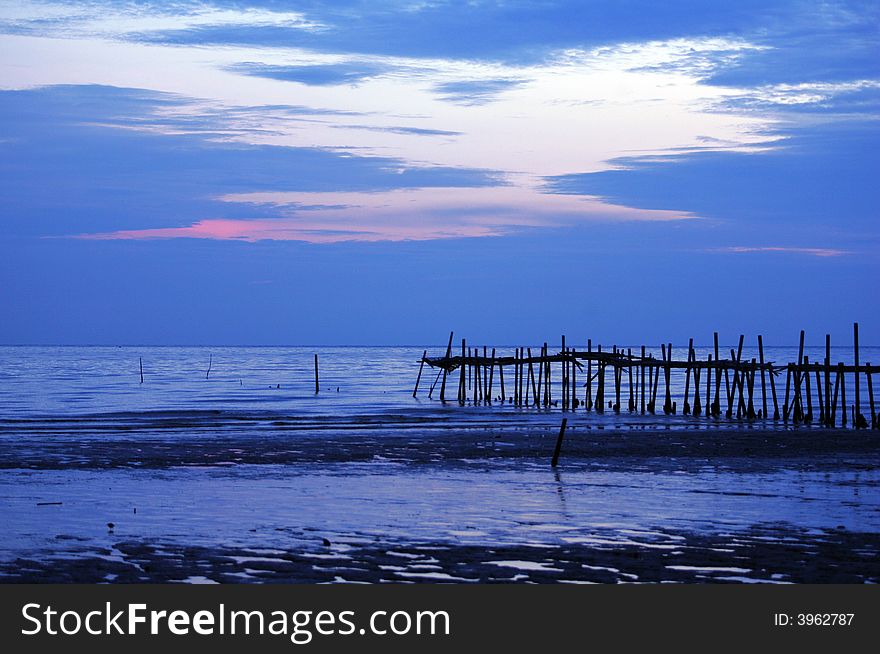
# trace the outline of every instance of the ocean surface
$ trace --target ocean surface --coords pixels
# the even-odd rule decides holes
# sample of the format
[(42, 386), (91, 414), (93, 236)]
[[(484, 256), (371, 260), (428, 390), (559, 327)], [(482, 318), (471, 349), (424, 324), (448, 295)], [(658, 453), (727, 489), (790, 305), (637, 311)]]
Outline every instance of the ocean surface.
[[(63, 581), (493, 581), (876, 581), (880, 525), (880, 458), (876, 433), (684, 416), (570, 412), (561, 466), (553, 470), (548, 462), (563, 413), (555, 409), (447, 404), (426, 397), (437, 373), (425, 366), (417, 399), (412, 397), (422, 351), (442, 356), (444, 345), (396, 347), (0, 347), (0, 579)], [(826, 562), (825, 570), (792, 566), (791, 545)], [(765, 347), (765, 359), (782, 364), (795, 360), (797, 348)], [(861, 347), (861, 362), (880, 362), (880, 347)], [(852, 348), (832, 348), (833, 361), (852, 362)], [(673, 396), (681, 409), (684, 375), (673, 379)], [(319, 355), (320, 392), (315, 394), (313, 356)], [(811, 361), (824, 358), (823, 348), (806, 348)], [(847, 380), (847, 403), (855, 401), (852, 374)], [(862, 379), (862, 412), (868, 414), (867, 387)], [(784, 376), (776, 381), (780, 405), (784, 394)], [(185, 561), (174, 568), (156, 561)], [(759, 356), (745, 347), (743, 359)], [(697, 348), (703, 361), (711, 349)], [(459, 373), (452, 374), (453, 398)]]

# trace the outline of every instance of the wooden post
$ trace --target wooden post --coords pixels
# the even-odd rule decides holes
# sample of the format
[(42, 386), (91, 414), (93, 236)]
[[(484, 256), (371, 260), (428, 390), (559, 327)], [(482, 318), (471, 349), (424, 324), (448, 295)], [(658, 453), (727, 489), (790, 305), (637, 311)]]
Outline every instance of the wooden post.
[(825, 394), (826, 406), (825, 411), (826, 421), (831, 421), (828, 426), (833, 426), (833, 421), (830, 420), (832, 415), (831, 406), (831, 369), (830, 338), (830, 334), (826, 334), (825, 345), (825, 357), (824, 361), (825, 383)]
[(503, 365), (499, 359), (498, 364), (499, 372), (499, 376), (501, 395), (501, 401), (503, 405), (505, 402), (505, 390), (503, 372)]
[[(736, 364), (739, 371), (738, 382), (739, 400), (737, 404), (737, 417), (748, 412), (744, 397), (744, 393), (746, 381), (744, 377), (744, 373), (741, 367), (742, 363), (742, 352), (744, 337), (741, 333), (739, 340), (736, 357)], [(748, 373), (748, 369), (744, 372)]]
[(615, 413), (620, 413), (622, 374), (622, 369), (619, 363), (619, 353), (614, 345), (615, 357), (614, 371), (615, 383), (615, 400), (614, 409)]
[(563, 411), (567, 410), (569, 397), (568, 398), (569, 390), (568, 367), (566, 355), (566, 348), (565, 335), (563, 334), (561, 338), (562, 366), (562, 407)]
[(605, 404), (604, 395), (604, 375), (605, 367), (601, 356), (602, 352), (601, 343), (597, 347), (597, 381), (596, 400), (595, 404), (597, 413), (602, 414), (604, 413)]
[(712, 407), (710, 399), (711, 397), (712, 363), (712, 356), (710, 353), (707, 357), (706, 382), (706, 398), (705, 413), (707, 418), (711, 417), (712, 413)]
[(414, 388), (413, 395), (414, 399), (416, 397), (425, 361), (427, 350), (424, 350), (422, 360), (421, 358), (420, 366), (418, 374), (416, 383)]
[(779, 410), (776, 390), (775, 383), (775, 375), (772, 363), (771, 362), (769, 370), (769, 376), (771, 388), (774, 407), (774, 413), (773, 420), (779, 420), (780, 416)]
[(789, 415), (789, 406), (790, 388), (792, 373), (792, 365), (794, 364), (789, 364), (786, 368), (786, 378), (785, 397), (783, 405), (783, 420), (787, 422)]
[(540, 350), (540, 357), (537, 376), (537, 390), (538, 398), (535, 403), (540, 406), (544, 396), (543, 393), (543, 381), (544, 375), (545, 355), (543, 347)]
[(466, 341), (463, 337), (461, 345), (461, 359), (459, 385), (458, 399), (459, 405), (464, 405), (466, 400), (466, 378), (467, 374), (466, 367)]
[(734, 370), (733, 389), (728, 385), (726, 390), (728, 404), (726, 414), (728, 418), (732, 417), (732, 406), (734, 397), (735, 397), (738, 385), (738, 364), (734, 350), (730, 349), (731, 363), (735, 366)]
[(853, 322), (854, 342), (854, 360), (855, 370), (854, 374), (855, 382), (854, 388), (855, 392), (855, 406), (853, 426), (857, 429), (863, 427), (863, 419), (860, 412), (860, 383), (859, 360), (859, 345), (858, 322)]
[(716, 416), (720, 414), (720, 397), (721, 375), (719, 344), (718, 332), (714, 332), (714, 354), (716, 367), (715, 384), (715, 390), (714, 401), (712, 407), (712, 413)]
[(804, 359), (805, 375), (805, 390), (807, 405), (807, 412), (803, 419), (808, 424), (812, 422), (813, 415), (812, 408), (812, 397), (810, 385), (809, 364), (809, 358), (805, 354)]
[(314, 353), (314, 366), (315, 388), (315, 394), (319, 394), (319, 376), (318, 359), (318, 355)]
[(872, 371), (870, 362), (866, 363), (867, 373), (867, 384), (868, 388), (871, 417), (870, 425), (872, 430), (878, 428), (878, 420), (877, 415), (875, 412), (875, 407), (872, 380)]
[(669, 415), (671, 412), (671, 396), (670, 379), (671, 369), (668, 362), (671, 361), (671, 347), (669, 348), (668, 355), (665, 345), (661, 344), (664, 367), (665, 394), (664, 409), (664, 414)]
[(563, 418), (562, 421), (561, 426), (558, 437), (556, 443), (553, 456), (551, 462), (551, 467), (555, 467), (557, 466), (562, 444), (565, 431), (567, 423), (567, 418)]
[(488, 384), (489, 378), (489, 366), (487, 365), (488, 359), (488, 347), (484, 345), (482, 371), (483, 369), (483, 389), (482, 387), (484, 404), (491, 403), (491, 391)]
[(841, 379), (839, 373), (835, 376), (833, 401), (831, 409), (829, 426), (834, 427), (836, 420), (836, 415), (840, 386)]
[(493, 402), (494, 372), (496, 352), (495, 348), (493, 347), (491, 355), (491, 362), (489, 368), (489, 375), (488, 392), (487, 394), (489, 403)]
[(444, 371), (444, 368), (439, 369), (436, 377), (429, 390), (428, 399), (432, 399), (433, 392), (439, 380), (441, 375)]
[(702, 409), (700, 401), (700, 383), (701, 371), (697, 363), (695, 350), (693, 354), (694, 360), (694, 402), (692, 411), (692, 415), (696, 417), (700, 416), (702, 412)]
[(762, 336), (759, 333), (758, 337), (759, 359), (761, 370), (761, 386), (762, 396), (763, 418), (767, 420), (768, 414), (768, 408), (766, 388), (765, 365)]
[(209, 375), (211, 371), (212, 365), (212, 355), (213, 354), (209, 353), (209, 365), (206, 371), (206, 381), (209, 377)]
[(631, 348), (627, 349), (628, 364), (627, 369), (628, 373), (629, 391), (628, 412), (632, 413), (635, 409), (635, 401), (636, 401), (634, 393), (635, 391), (633, 381), (633, 360)]
[(517, 347), (514, 354), (514, 380), (513, 403), (515, 406), (519, 406), (519, 348)]
[(479, 348), (475, 347), (471, 353), (475, 356), (471, 360), (471, 368), (473, 371), (473, 406), (477, 406), (480, 398), (481, 377), (479, 365), (477, 363), (477, 358), (479, 355)]
[(140, 380), (141, 385), (144, 382), (143, 368), (142, 361), (142, 357), (139, 357)]
[(591, 410), (593, 405), (592, 394), (592, 354), (591, 339), (588, 339), (588, 344), (587, 351), (588, 355), (587, 366), (587, 373), (585, 397), (586, 408), (587, 412)]
[(551, 384), (552, 380), (552, 363), (549, 359), (549, 350), (548, 345), (545, 341), (544, 346), (545, 353), (547, 356), (547, 364), (545, 368), (546, 379), (545, 380), (545, 404), (549, 407), (552, 402), (552, 388)]
[(847, 407), (845, 391), (845, 378), (844, 365), (842, 362), (838, 364), (838, 377), (840, 381), (841, 409), (841, 426), (845, 427), (847, 420)]
[(640, 367), (641, 377), (641, 391), (640, 395), (641, 409), (641, 414), (644, 415), (646, 410), (646, 402), (645, 395), (646, 391), (645, 382), (645, 366), (646, 350), (643, 344), (641, 347)]
[(824, 425), (826, 421), (824, 413), (824, 403), (823, 399), (821, 378), (818, 366), (815, 372), (816, 387), (819, 410), (819, 424)]
[(659, 386), (660, 367), (659, 362), (657, 365), (653, 365), (653, 356), (652, 359), (652, 365), (653, 379), (651, 383), (651, 398), (649, 402), (649, 411), (654, 415), (656, 411), (656, 398)]
[(748, 398), (746, 411), (746, 415), (749, 420), (753, 420), (756, 416), (754, 408), (754, 403), (753, 399), (755, 376), (756, 360), (752, 357), (751, 366), (751, 371), (749, 374), (747, 389), (748, 389)]
[(450, 334), (445, 356), (445, 365), (443, 369), (443, 375), (441, 388), (440, 397), (441, 402), (445, 402), (445, 393), (447, 377), (448, 371), (446, 366), (448, 366), (451, 355), (451, 349), (453, 337), (453, 332), (450, 332)]
[(686, 380), (683, 404), (683, 408), (682, 415), (689, 415), (690, 413), (689, 395), (690, 385), (692, 356), (693, 354), (693, 338), (689, 338), (687, 357)]
[(542, 347), (542, 351), (545, 363), (544, 368), (544, 393), (543, 402), (545, 407), (548, 407), (550, 403), (550, 371), (551, 363), (549, 360), (548, 344), (545, 342)]
[(534, 403), (537, 406), (539, 403), (539, 393), (538, 388), (536, 384), (533, 365), (531, 360), (532, 356), (530, 346), (527, 350), (529, 362), (528, 365), (529, 375), (529, 379), (531, 384)]
[(803, 380), (802, 366), (804, 361), (804, 344), (805, 332), (801, 329), (799, 340), (799, 350), (795, 380), (796, 384), (795, 393), (795, 403), (796, 413), (795, 420), (803, 419), (803, 400), (801, 392), (801, 384)]

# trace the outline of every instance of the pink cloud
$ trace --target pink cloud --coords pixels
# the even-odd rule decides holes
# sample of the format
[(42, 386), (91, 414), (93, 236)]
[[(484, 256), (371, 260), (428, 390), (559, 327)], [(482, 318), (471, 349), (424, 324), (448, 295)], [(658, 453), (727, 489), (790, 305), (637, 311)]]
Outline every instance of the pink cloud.
[(278, 212), (279, 218), (241, 219), (205, 219), (188, 226), (133, 230), (81, 235), (77, 238), (105, 240), (191, 238), (250, 241), (269, 240), (293, 240), (320, 243), (347, 241), (392, 241), (497, 236), (525, 227), (556, 227), (591, 221), (662, 221), (691, 219), (696, 217), (686, 212), (635, 209), (609, 204), (590, 196), (551, 194), (526, 186), (502, 186), (504, 187), (400, 189), (380, 192), (264, 192), (221, 196), (222, 201), (272, 207)]
[(801, 254), (819, 257), (833, 257), (851, 254), (849, 251), (831, 248), (784, 247), (778, 246), (734, 246), (713, 250), (715, 251), (731, 253), (782, 253)]

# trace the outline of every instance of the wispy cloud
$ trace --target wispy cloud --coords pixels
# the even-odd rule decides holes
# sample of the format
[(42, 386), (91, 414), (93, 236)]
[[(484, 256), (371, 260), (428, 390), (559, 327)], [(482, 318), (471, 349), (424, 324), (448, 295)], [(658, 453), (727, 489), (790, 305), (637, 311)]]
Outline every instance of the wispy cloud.
[(80, 235), (76, 238), (100, 240), (133, 240), (183, 238), (253, 241), (268, 240), (293, 240), (320, 243), (347, 241), (395, 241), (494, 236), (509, 234), (526, 228), (563, 226), (587, 222), (673, 221), (695, 219), (694, 215), (684, 212), (652, 210), (637, 210), (607, 204), (588, 196), (545, 194), (525, 186), (473, 188), (427, 188), (401, 189), (379, 192), (268, 192), (232, 194), (219, 198), (227, 202), (275, 208), (278, 217), (270, 219), (211, 219), (180, 227), (120, 231)]
[(435, 85), (433, 89), (440, 99), (456, 104), (468, 106), (485, 104), (494, 100), (502, 93), (524, 83), (524, 79), (484, 79), (482, 80), (466, 80), (445, 82)]
[(53, 36), (72, 37), (102, 36), (116, 38), (175, 30), (244, 26), (261, 28), (276, 27), (297, 30), (323, 30), (327, 25), (311, 19), (299, 11), (278, 11), (257, 7), (224, 7), (204, 2), (146, 3), (119, 3), (67, 2), (55, 3), (20, 0), (4, 7), (0, 19), (0, 27), (21, 32), (32, 31)]
[(756, 253), (770, 253), (793, 254), (805, 255), (817, 257), (835, 257), (852, 254), (850, 251), (832, 248), (821, 248), (778, 246), (730, 246), (732, 247), (717, 248), (709, 251), (717, 252), (743, 254)]

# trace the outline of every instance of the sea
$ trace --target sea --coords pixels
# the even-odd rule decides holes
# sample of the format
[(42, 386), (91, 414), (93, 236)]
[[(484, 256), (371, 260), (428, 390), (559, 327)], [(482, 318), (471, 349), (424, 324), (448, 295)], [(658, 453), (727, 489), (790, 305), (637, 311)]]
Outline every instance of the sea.
[[(880, 545), (880, 455), (876, 430), (833, 430), (764, 419), (751, 421), (681, 415), (684, 374), (673, 377), (672, 393), (680, 409), (673, 415), (535, 407), (438, 401), (442, 376), (426, 365), (413, 398), (422, 352), (441, 357), (446, 345), (387, 347), (304, 347), (2, 346), (0, 354), (0, 581), (336, 582), (639, 581), (729, 582), (878, 581)], [(798, 348), (766, 346), (764, 359), (782, 364), (796, 360)], [(558, 467), (549, 465), (563, 417), (567, 424)], [(861, 347), (861, 363), (880, 361), (880, 347)], [(852, 348), (834, 347), (833, 362), (852, 363)], [(861, 411), (869, 416), (867, 384), (862, 377)], [(810, 361), (822, 361), (825, 348), (806, 347)], [(459, 372), (453, 372), (446, 395), (455, 399)], [(851, 374), (845, 392), (850, 405), (856, 396)], [(784, 394), (784, 374), (775, 380), (780, 405)], [(713, 348), (697, 346), (697, 358), (704, 361)], [(558, 371), (554, 371), (553, 399), (560, 395)], [(744, 348), (743, 359), (758, 358), (756, 348)], [(496, 347), (496, 355), (513, 355), (514, 347)], [(315, 389), (315, 354), (318, 358), (319, 391)], [(805, 564), (807, 553), (826, 565)], [(660, 346), (648, 350), (660, 359)]]

